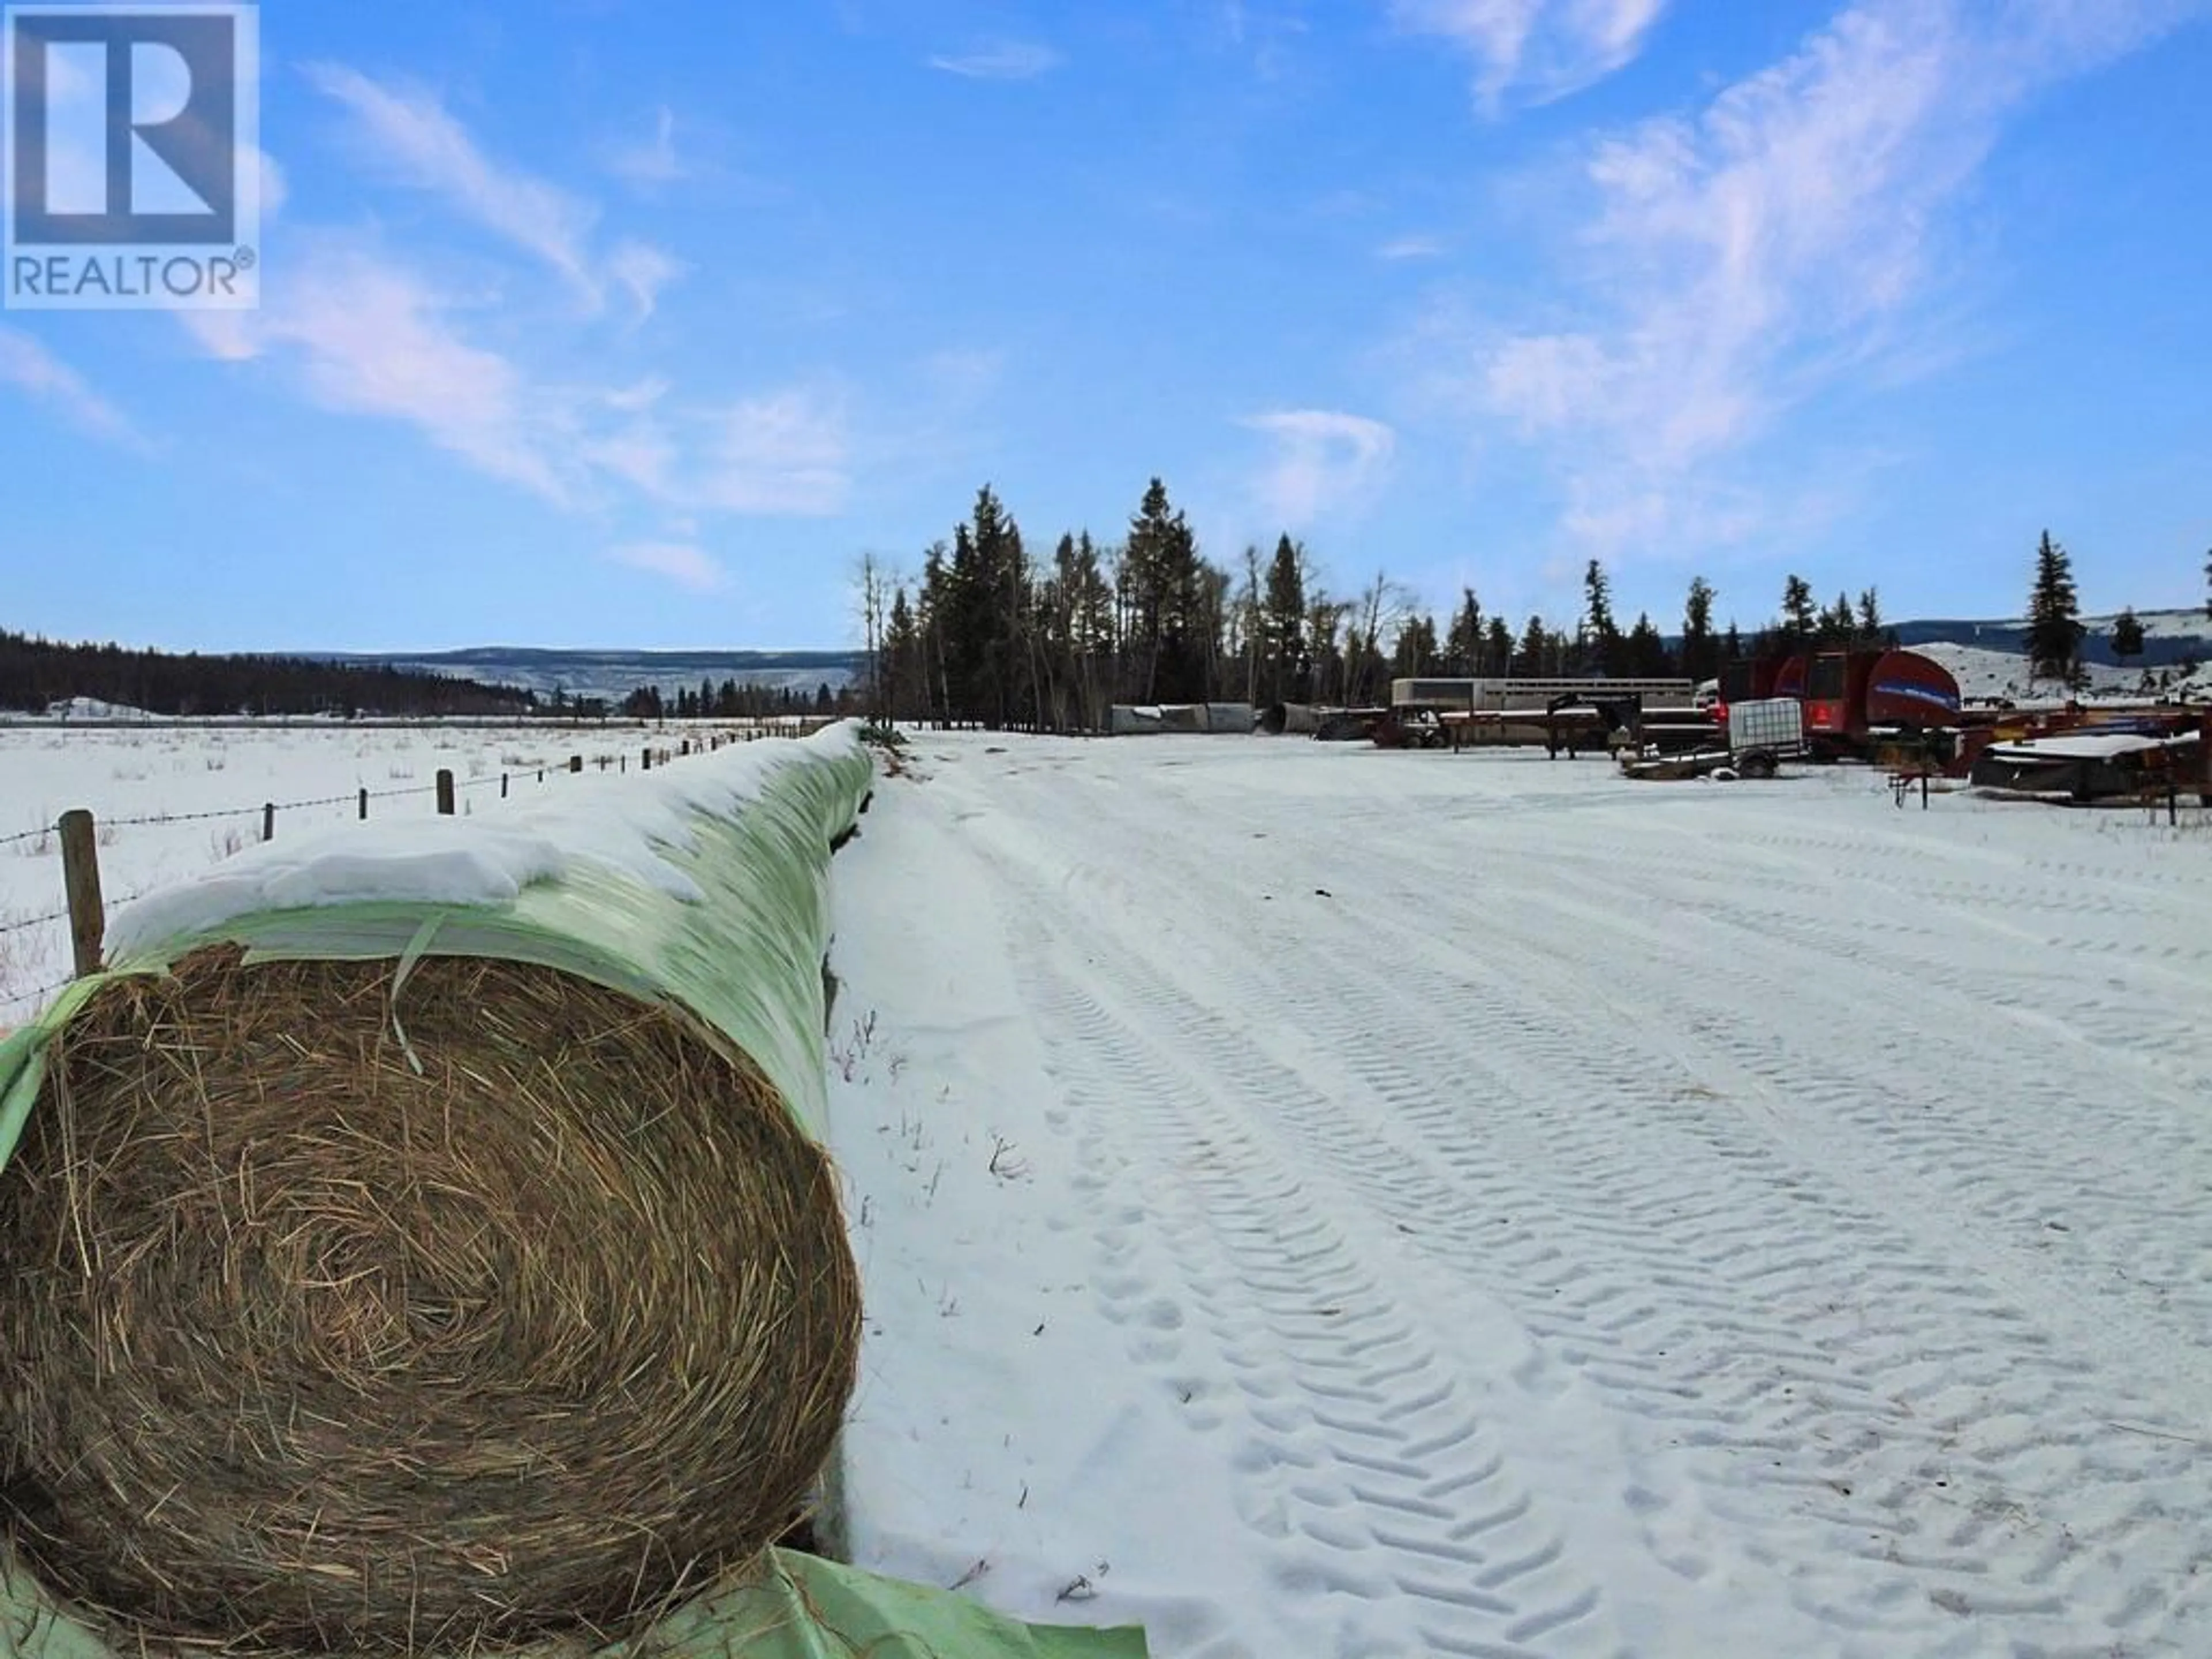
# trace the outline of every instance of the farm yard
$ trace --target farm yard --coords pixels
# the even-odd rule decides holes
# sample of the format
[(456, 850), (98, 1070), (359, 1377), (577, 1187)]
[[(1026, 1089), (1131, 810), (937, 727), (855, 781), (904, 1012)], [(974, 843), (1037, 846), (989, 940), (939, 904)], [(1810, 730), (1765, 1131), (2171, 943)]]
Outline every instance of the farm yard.
[(0, 416), (11, 555), (0, 637), (0, 1659), (2212, 1659), (2212, 0), (1406, 0), (1037, 5), (417, 5), (0, 3)]
[[(1766, 783), (1638, 784), (1603, 762), (1173, 735), (1124, 742), (913, 733), (835, 874), (828, 1108), (866, 1319), (833, 1528), (854, 1564), (1044, 1623), (1143, 1626), (1158, 1656), (2194, 1656), (2212, 1650), (2212, 839), (2204, 811), (2069, 811), (1946, 793), (1900, 811), (1878, 771), (1820, 768)], [(455, 771), (464, 814), (487, 817), (565, 791), (622, 791), (650, 733), (489, 731), (73, 732), (0, 731), (9, 835), (82, 805), (118, 827), (100, 852), (112, 895), (194, 876), (258, 840), (262, 801), (283, 802), (276, 833), (343, 829), (370, 788), (372, 838), (430, 814), (434, 772)], [(18, 927), (0, 1024), (21, 1022), (70, 965), (65, 927)], [(59, 908), (58, 860), (33, 834), (0, 849), (0, 902), (19, 920)]]
[(2212, 839), (2204, 824), (1942, 795), (1899, 811), (1877, 772), (1833, 768), (1769, 784), (1638, 785), (1601, 763), (1171, 736), (1116, 744), (921, 736), (837, 873), (839, 1010), (831, 1102), (870, 1295), (866, 1356), (847, 1444), (855, 1559), (1035, 1616), (1142, 1621), (1164, 1656), (2193, 1656), (2212, 1651)]

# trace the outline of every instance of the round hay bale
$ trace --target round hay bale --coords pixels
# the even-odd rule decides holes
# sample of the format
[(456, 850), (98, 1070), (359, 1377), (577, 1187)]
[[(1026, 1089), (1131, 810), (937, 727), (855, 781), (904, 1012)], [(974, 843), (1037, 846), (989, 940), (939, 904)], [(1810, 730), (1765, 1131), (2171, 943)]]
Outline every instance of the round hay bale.
[(568, 1633), (619, 1638), (771, 1541), (792, 1522), (829, 1452), (854, 1381), (860, 1294), (830, 1167), (751, 1062), (690, 1018), (545, 969), (473, 959), (422, 959), (394, 1001), (392, 963), (244, 963), (234, 947), (190, 956), (168, 976), (105, 985), (57, 1041), (39, 1109), (0, 1184), (0, 1466), (17, 1547), (51, 1589), (149, 1638), (277, 1650), (470, 1650)]

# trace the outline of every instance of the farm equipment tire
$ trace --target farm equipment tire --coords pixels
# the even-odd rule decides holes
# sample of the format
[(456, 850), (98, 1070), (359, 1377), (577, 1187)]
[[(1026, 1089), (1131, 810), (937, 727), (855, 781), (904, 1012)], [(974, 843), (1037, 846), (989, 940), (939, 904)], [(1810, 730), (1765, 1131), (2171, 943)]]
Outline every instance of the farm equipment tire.
[(1777, 757), (1771, 752), (1755, 750), (1747, 752), (1738, 760), (1737, 769), (1742, 778), (1754, 780), (1768, 780), (1776, 776), (1778, 769)]

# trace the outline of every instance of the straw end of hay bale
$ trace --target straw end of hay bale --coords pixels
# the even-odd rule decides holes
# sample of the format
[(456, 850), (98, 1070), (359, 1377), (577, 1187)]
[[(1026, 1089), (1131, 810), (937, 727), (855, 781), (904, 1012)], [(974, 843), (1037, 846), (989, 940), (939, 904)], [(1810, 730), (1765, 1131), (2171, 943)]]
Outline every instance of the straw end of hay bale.
[(788, 1524), (828, 1452), (851, 1389), (858, 1348), (859, 1291), (829, 1165), (757, 1068), (684, 1016), (540, 967), (451, 957), (417, 962), (393, 1003), (391, 963), (247, 963), (228, 946), (194, 952), (167, 975), (104, 985), (58, 1039), (38, 1109), (0, 1183), (0, 1401), (8, 1413), (0, 1468), (16, 1545), (49, 1587), (156, 1639), (278, 1649), (444, 1650), (632, 1631), (678, 1594), (756, 1554)]

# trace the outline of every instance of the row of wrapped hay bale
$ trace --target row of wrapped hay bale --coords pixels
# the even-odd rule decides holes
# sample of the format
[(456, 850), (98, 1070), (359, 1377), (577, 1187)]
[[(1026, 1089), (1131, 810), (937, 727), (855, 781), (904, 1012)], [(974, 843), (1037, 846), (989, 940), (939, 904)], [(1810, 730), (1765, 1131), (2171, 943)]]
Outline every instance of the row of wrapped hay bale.
[[(866, 800), (873, 766), (850, 725), (803, 741), (744, 746), (643, 778), (580, 779), (561, 799), (483, 818), (349, 830), (259, 848), (118, 916), (107, 971), (75, 984), (37, 1024), (0, 1044), (0, 1483), (9, 1526), (2, 1646), (10, 1652), (479, 1653), (555, 1643), (573, 1651), (671, 1631), (704, 1650), (766, 1656), (815, 1652), (874, 1620), (884, 1654), (929, 1650), (931, 1620), (981, 1616), (886, 1593), (862, 1575), (769, 1547), (799, 1517), (830, 1459), (858, 1365), (860, 1290), (827, 1152), (822, 1042), (830, 855)], [(830, 1602), (848, 1607), (834, 1632), (814, 1628)], [(959, 1651), (994, 1652), (988, 1629)]]
[(1378, 726), (1391, 713), (1387, 708), (1348, 708), (1291, 703), (1274, 703), (1259, 713), (1257, 732), (1265, 736), (1302, 735), (1328, 742), (1367, 741)]
[(1142, 735), (1171, 733), (1251, 735), (1258, 718), (1252, 705), (1243, 703), (1194, 703), (1150, 705), (1113, 705), (1108, 713), (1109, 735)]

